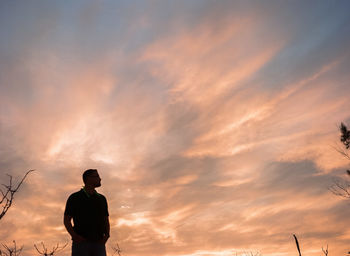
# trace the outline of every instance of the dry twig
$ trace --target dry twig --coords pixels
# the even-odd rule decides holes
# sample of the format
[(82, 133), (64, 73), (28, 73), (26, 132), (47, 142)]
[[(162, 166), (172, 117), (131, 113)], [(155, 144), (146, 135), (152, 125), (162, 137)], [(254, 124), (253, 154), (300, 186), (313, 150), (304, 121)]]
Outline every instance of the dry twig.
[(27, 176), (30, 172), (35, 171), (33, 170), (29, 170), (24, 176), (20, 182), (16, 185), (12, 184), (12, 176), (7, 174), (8, 177), (9, 175), (9, 183), (8, 185), (4, 184), (2, 184), (5, 188), (5, 190), (0, 189), (1, 196), (0, 199), (0, 205), (2, 206), (2, 210), (0, 213), (0, 219), (4, 216), (11, 206), (12, 205), (15, 193), (17, 192)]
[(333, 185), (329, 187), (329, 190), (335, 195), (350, 199), (350, 183), (344, 180), (343, 180), (338, 179), (333, 181)]
[(116, 247), (114, 246), (112, 246), (112, 248), (114, 252), (114, 253), (118, 253), (119, 256), (121, 256), (121, 252), (122, 252), (120, 248), (118, 242)]
[(51, 256), (58, 252), (62, 250), (66, 247), (68, 243), (67, 243), (64, 245), (60, 247), (58, 242), (57, 245), (53, 247), (51, 251), (48, 252), (48, 250), (43, 242), (41, 242), (42, 248), (43, 249), (39, 249), (34, 243), (34, 246), (36, 250), (40, 255), (45, 256)]
[(5, 248), (5, 251), (1, 251), (0, 249), (0, 256), (4, 255), (5, 256), (19, 256), (23, 248), (23, 246), (21, 246), (18, 250), (16, 243), (14, 239), (13, 244), (15, 244), (11, 247), (4, 244), (1, 245)]
[(322, 250), (325, 256), (328, 256), (328, 244), (326, 249), (325, 250), (322, 246)]
[(303, 256), (301, 254), (299, 243), (297, 238), (295, 234), (293, 234), (296, 244), (299, 254), (299, 256)]
[[(342, 155), (350, 161), (350, 157), (349, 152), (346, 151), (349, 150), (350, 146), (350, 131), (344, 123), (340, 123), (342, 124), (338, 127), (341, 133), (340, 137), (340, 141), (345, 147), (345, 149), (339, 146), (335, 147), (333, 148)], [(340, 179), (333, 180), (333, 184), (332, 186), (328, 188), (333, 194), (349, 199), (350, 199), (350, 183), (344, 179), (342, 178), (338, 178)], [(350, 176), (350, 170), (346, 170), (346, 174)]]

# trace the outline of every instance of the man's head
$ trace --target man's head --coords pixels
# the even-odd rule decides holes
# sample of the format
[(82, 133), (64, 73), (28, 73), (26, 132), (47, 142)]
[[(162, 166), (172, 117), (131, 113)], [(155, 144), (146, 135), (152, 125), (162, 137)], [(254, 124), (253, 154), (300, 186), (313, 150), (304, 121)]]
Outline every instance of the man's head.
[(101, 185), (101, 179), (97, 171), (97, 169), (87, 169), (83, 174), (83, 179), (84, 183), (86, 186), (90, 186), (95, 188), (96, 187), (100, 187)]

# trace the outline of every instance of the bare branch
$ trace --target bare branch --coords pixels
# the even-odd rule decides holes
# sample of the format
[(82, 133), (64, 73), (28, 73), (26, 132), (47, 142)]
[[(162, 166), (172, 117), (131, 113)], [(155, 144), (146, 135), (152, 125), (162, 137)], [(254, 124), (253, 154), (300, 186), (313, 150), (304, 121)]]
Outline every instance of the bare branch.
[(118, 243), (117, 242), (117, 246), (112, 246), (112, 248), (114, 252), (115, 253), (116, 253), (120, 256), (121, 256), (121, 254), (122, 250), (120, 248)]
[(4, 244), (1, 245), (5, 248), (5, 251), (1, 251), (0, 249), (0, 256), (2, 255), (7, 256), (19, 256), (23, 248), (23, 246), (21, 246), (18, 250), (17, 247), (15, 240), (13, 242), (14, 245), (12, 246), (8, 246)]
[[(344, 148), (339, 146), (335, 147), (333, 147), (336, 151), (349, 160), (350, 160), (350, 155), (348, 151), (350, 147), (350, 131), (344, 123), (340, 123), (339, 130), (341, 134), (340, 137), (340, 142), (345, 146), (345, 150)], [(328, 188), (334, 195), (346, 198), (346, 199), (350, 199), (350, 183), (346, 181), (343, 179), (333, 180), (333, 185)], [(350, 170), (346, 170), (347, 175), (350, 176)]]
[(338, 147), (333, 147), (336, 151), (342, 155), (349, 160), (350, 160), (350, 156), (349, 153), (342, 148)]
[(328, 245), (327, 243), (327, 247), (325, 250), (322, 246), (322, 250), (325, 256), (328, 256)]
[(295, 234), (293, 234), (296, 244), (299, 254), (299, 256), (302, 256), (300, 249), (299, 243), (297, 238)]
[(62, 247), (61, 245), (60, 247), (58, 242), (57, 245), (53, 247), (51, 251), (49, 253), (48, 250), (43, 242), (41, 242), (42, 250), (39, 249), (35, 243), (34, 246), (36, 250), (39, 254), (39, 255), (48, 256), (52, 256), (56, 253), (62, 250), (66, 247), (68, 243), (65, 243)]
[(2, 184), (5, 188), (5, 192), (2, 190), (0, 190), (2, 195), (0, 200), (0, 204), (2, 207), (2, 209), (0, 213), (0, 219), (4, 216), (11, 206), (12, 205), (15, 193), (17, 193), (20, 187), (26, 178), (29, 173), (35, 171), (33, 170), (29, 170), (23, 177), (19, 183), (15, 187), (12, 183), (12, 176), (7, 174), (8, 177), (9, 175), (9, 183), (8, 185), (4, 184)]
[[(39, 254), (45, 254), (45, 251), (43, 250), (44, 251), (40, 251), (36, 245), (35, 243), (34, 246), (35, 248)], [(41, 243), (44, 248), (44, 245), (42, 241)]]
[(333, 185), (328, 188), (333, 194), (339, 196), (350, 199), (350, 183), (344, 180), (334, 180), (333, 183)]

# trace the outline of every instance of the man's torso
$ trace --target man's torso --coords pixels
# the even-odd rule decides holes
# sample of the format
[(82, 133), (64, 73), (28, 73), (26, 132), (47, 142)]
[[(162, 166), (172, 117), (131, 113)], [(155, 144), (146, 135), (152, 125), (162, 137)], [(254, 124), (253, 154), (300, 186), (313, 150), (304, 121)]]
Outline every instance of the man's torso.
[(74, 231), (78, 234), (89, 240), (94, 241), (100, 240), (102, 238), (105, 231), (105, 220), (108, 215), (108, 211), (107, 202), (104, 196), (100, 194), (96, 193), (89, 195), (83, 189), (75, 193), (74, 193), (68, 198), (66, 206), (65, 215), (69, 215), (73, 218), (74, 226)]

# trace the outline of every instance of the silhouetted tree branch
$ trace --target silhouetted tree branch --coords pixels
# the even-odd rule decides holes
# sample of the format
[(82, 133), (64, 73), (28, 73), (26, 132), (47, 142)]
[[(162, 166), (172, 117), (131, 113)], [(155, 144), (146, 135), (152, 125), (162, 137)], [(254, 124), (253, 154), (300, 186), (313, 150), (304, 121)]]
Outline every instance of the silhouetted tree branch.
[(349, 150), (350, 144), (350, 130), (348, 130), (347, 126), (343, 123), (341, 123), (340, 128), (341, 135), (340, 139), (342, 143), (343, 143), (347, 150), (348, 148)]
[(300, 249), (299, 243), (297, 238), (295, 234), (293, 234), (293, 238), (294, 237), (298, 252), (299, 252), (299, 256), (302, 256)]
[(322, 250), (325, 256), (328, 256), (328, 244), (326, 249), (325, 250), (322, 246)]
[(333, 181), (333, 185), (328, 189), (335, 195), (350, 199), (350, 182), (344, 180), (338, 179)]
[(20, 182), (16, 185), (15, 186), (12, 182), (12, 176), (7, 174), (8, 177), (9, 175), (9, 184), (2, 184), (5, 189), (4, 190), (0, 189), (1, 196), (0, 197), (0, 206), (2, 207), (2, 211), (0, 213), (0, 219), (4, 216), (11, 206), (14, 198), (15, 193), (17, 192), (27, 176), (30, 172), (34, 171), (35, 170), (29, 170), (24, 176)]
[(23, 246), (21, 246), (18, 250), (16, 243), (14, 239), (13, 244), (15, 244), (11, 247), (3, 244), (2, 245), (5, 249), (5, 251), (2, 251), (0, 248), (0, 256), (19, 256), (23, 248)]
[[(340, 147), (339, 148), (335, 148), (339, 153), (349, 160), (350, 160), (350, 157), (349, 152), (346, 151), (349, 150), (350, 146), (350, 131), (344, 123), (341, 123), (339, 127), (340, 135), (340, 142), (344, 145), (345, 149)], [(333, 181), (333, 185), (328, 189), (334, 194), (348, 199), (350, 199), (350, 182), (347, 181), (343, 179), (337, 179)], [(350, 170), (346, 170), (347, 175), (350, 176)]]
[(67, 243), (64, 245), (60, 247), (58, 242), (57, 245), (53, 247), (51, 251), (48, 252), (48, 250), (43, 242), (41, 242), (42, 248), (43, 249), (39, 249), (34, 243), (34, 246), (36, 250), (39, 254), (39, 255), (46, 256), (51, 256), (58, 252), (62, 250), (66, 247), (68, 243)]
[(112, 248), (114, 252), (115, 253), (116, 253), (120, 256), (121, 256), (121, 252), (122, 252), (120, 248), (118, 243), (117, 242), (116, 246), (112, 246)]
[[(339, 152), (342, 155), (349, 160), (350, 160), (350, 156), (348, 152), (347, 151), (350, 147), (350, 130), (348, 130), (347, 126), (343, 123), (341, 123), (339, 127), (340, 135), (340, 142), (344, 145), (345, 149), (341, 147), (335, 147), (335, 150)], [(348, 172), (350, 173), (349, 169)]]
[[(300, 256), (302, 256), (298, 240), (295, 234), (293, 234), (293, 238), (294, 237), (297, 248), (299, 255)], [(328, 256), (329, 251), (328, 250), (328, 244), (325, 250), (322, 246), (322, 251), (325, 256)], [(350, 251), (349, 254), (350, 256)]]

